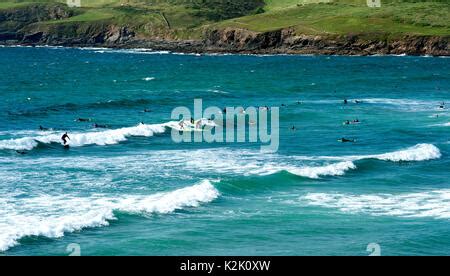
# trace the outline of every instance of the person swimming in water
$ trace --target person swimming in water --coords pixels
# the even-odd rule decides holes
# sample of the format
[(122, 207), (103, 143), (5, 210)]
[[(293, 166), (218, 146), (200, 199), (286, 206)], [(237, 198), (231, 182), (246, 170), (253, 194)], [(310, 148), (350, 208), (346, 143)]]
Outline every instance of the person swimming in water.
[(296, 130), (296, 127), (294, 126), (293, 125), (290, 129), (294, 131)]
[(195, 126), (195, 128), (200, 129), (202, 128), (202, 120), (198, 120)]
[(39, 130), (44, 131), (48, 130), (48, 128), (44, 128), (41, 124), (39, 127)]
[(355, 119), (354, 121), (353, 119), (353, 123), (359, 123), (360, 122), (359, 119)]
[(346, 99), (344, 99), (344, 104), (348, 104), (348, 100)]
[(363, 102), (359, 100), (355, 100), (355, 103), (358, 104), (362, 103)]
[(184, 129), (184, 120), (181, 120), (179, 123), (180, 129)]
[(25, 153), (27, 152), (23, 151), (16, 150), (16, 153), (23, 155), (27, 154)]
[(343, 123), (346, 125), (350, 125), (350, 121), (348, 120), (347, 120)]
[(70, 140), (70, 138), (67, 133), (67, 132), (61, 137), (61, 141), (62, 140), (64, 145), (66, 146), (67, 144), (67, 139)]
[(79, 118), (75, 121), (82, 122), (89, 122), (92, 120), (89, 118)]
[(353, 139), (342, 138), (338, 140), (343, 143), (348, 142), (355, 142), (355, 140)]
[(147, 113), (152, 111), (149, 109), (144, 109), (144, 111), (142, 112)]
[(93, 127), (96, 128), (107, 128), (107, 125), (100, 125), (96, 123), (94, 123)]

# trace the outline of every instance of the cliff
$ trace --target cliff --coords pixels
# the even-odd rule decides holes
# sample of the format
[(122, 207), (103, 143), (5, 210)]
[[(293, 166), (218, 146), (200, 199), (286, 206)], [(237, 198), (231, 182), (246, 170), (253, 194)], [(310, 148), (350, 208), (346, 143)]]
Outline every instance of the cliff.
[[(134, 24), (135, 18), (131, 17), (119, 20), (113, 18), (106, 20), (81, 20), (76, 16), (86, 11), (78, 9), (71, 9), (64, 5), (58, 4), (35, 4), (13, 9), (0, 10), (0, 44), (47, 45), (53, 45), (73, 47), (84, 47), (88, 46), (122, 48), (149, 48), (157, 50), (167, 50), (181, 52), (221, 52), (259, 54), (313, 54), (336, 55), (378, 55), (393, 54), (449, 56), (449, 35), (417, 34), (400, 34), (392, 35), (388, 33), (367, 32), (349, 33), (320, 33), (314, 34), (300, 31), (294, 27), (281, 28), (274, 30), (255, 31), (234, 26), (226, 26), (231, 21), (225, 21), (226, 24), (209, 24), (192, 29), (184, 29), (185, 33), (201, 32), (198, 36), (180, 38), (177, 34), (178, 30), (171, 28), (170, 24), (164, 23), (160, 26), (155, 23), (149, 24), (144, 19), (142, 23)], [(253, 20), (262, 16), (258, 16), (249, 18)], [(147, 10), (141, 13), (148, 15)], [(151, 32), (143, 32), (149, 28)]]

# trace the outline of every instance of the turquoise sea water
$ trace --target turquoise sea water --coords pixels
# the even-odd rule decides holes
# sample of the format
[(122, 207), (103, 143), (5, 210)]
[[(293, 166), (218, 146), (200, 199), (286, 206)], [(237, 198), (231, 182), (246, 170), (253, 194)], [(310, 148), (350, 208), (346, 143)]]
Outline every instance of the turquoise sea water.
[[(439, 108), (441, 102), (450, 102), (450, 63), (448, 58), (416, 57), (347, 57), (301, 56), (186, 55), (125, 50), (3, 47), (0, 53), (0, 255), (67, 255), (67, 245), (78, 243), (83, 255), (368, 255), (367, 244), (379, 243), (382, 255), (448, 255), (450, 251), (450, 105)], [(164, 123), (171, 121), (171, 111), (178, 106), (193, 108), (194, 99), (203, 99), (203, 106), (280, 106), (280, 149), (275, 153), (260, 153), (260, 143), (174, 143)], [(66, 130), (72, 139), (69, 151), (61, 146), (60, 137)], [(355, 143), (338, 143), (337, 138), (357, 139)], [(344, 120), (360, 119), (360, 124), (343, 125)], [(108, 129), (94, 129), (93, 123), (108, 125)], [(90, 118), (91, 122), (77, 122), (76, 118)], [(51, 130), (40, 131), (40, 125)]]

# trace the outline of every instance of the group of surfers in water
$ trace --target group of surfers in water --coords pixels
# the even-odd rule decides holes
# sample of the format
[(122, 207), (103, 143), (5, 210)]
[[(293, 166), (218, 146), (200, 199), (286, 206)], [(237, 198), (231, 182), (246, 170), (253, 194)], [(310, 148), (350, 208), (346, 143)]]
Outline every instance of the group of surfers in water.
[[(62, 135), (61, 139), (65, 148), (69, 148), (69, 142), (70, 138), (67, 132)], [(190, 123), (198, 129), (202, 128), (202, 120), (198, 120), (197, 123), (191, 116)], [(343, 125), (359, 124), (361, 120), (357, 119), (352, 120), (348, 120), (344, 121)], [(340, 142), (345, 143), (351, 142), (355, 142), (357, 140), (343, 137), (337, 140)], [(108, 126), (100, 124), (94, 123), (92, 128), (108, 128)], [(79, 118), (75, 121), (82, 122), (89, 122), (92, 120), (89, 118)], [(438, 106), (439, 109), (446, 109), (446, 102), (441, 102)], [(185, 121), (183, 120), (179, 122), (180, 129), (184, 129), (185, 125)], [(46, 128), (40, 125), (38, 130), (45, 131), (51, 130), (48, 128)], [(260, 109), (269, 111), (271, 109), (267, 106), (262, 106), (258, 108)], [(354, 100), (354, 103), (360, 104), (364, 102), (360, 100)], [(349, 99), (344, 99), (343, 101), (344, 105), (349, 103)], [(294, 130), (298, 130), (294, 125), (289, 129)], [(23, 151), (16, 151), (17, 153), (22, 154), (27, 154)], [(151, 109), (146, 109), (142, 112), (151, 112)], [(283, 103), (280, 107), (287, 107), (287, 105)], [(222, 113), (226, 113), (226, 108), (224, 108)], [(297, 100), (297, 104), (301, 104), (303, 103)], [(210, 117), (207, 122), (213, 121)], [(243, 110), (240, 112), (244, 114), (246, 112)], [(435, 116), (438, 117), (438, 115)]]

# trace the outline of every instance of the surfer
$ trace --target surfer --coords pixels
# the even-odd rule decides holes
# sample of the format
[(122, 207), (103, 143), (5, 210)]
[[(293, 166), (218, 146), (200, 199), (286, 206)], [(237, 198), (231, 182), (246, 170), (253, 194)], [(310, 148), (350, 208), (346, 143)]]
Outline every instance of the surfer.
[(344, 104), (348, 104), (348, 100), (346, 99), (344, 99)]
[(353, 139), (342, 138), (337, 141), (344, 143), (349, 142), (355, 142), (355, 140)]
[(61, 138), (61, 139), (63, 142), (64, 146), (68, 146), (67, 143), (67, 139), (70, 140), (70, 138), (67, 133), (67, 131)]
[(151, 110), (149, 109), (144, 109), (145, 114), (146, 113), (151, 112)]
[(44, 128), (41, 124), (39, 127), (39, 130), (44, 131), (48, 130), (48, 128)]
[(295, 131), (296, 129), (295, 125), (294, 127), (293, 125), (291, 128), (292, 131)]
[(75, 121), (82, 122), (89, 122), (92, 120), (89, 118), (79, 118)]
[(191, 116), (190, 120), (191, 124), (194, 124), (195, 122), (193, 118)]
[(362, 103), (363, 102), (359, 100), (355, 100), (355, 103), (358, 104)]
[(184, 129), (184, 120), (181, 120), (179, 123), (180, 129)]
[(350, 121), (348, 120), (347, 120), (343, 123), (346, 125), (350, 125)]
[(25, 153), (27, 152), (23, 151), (16, 150), (16, 153), (23, 155), (27, 154)]
[(94, 123), (93, 127), (96, 128), (107, 128), (107, 125), (100, 125), (96, 123)]
[(444, 109), (445, 108), (445, 104), (443, 101), (439, 106), (440, 109)]

